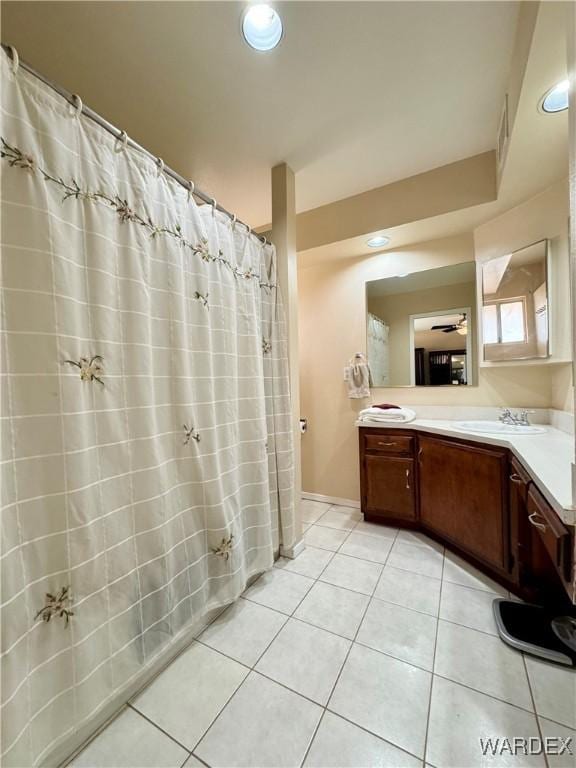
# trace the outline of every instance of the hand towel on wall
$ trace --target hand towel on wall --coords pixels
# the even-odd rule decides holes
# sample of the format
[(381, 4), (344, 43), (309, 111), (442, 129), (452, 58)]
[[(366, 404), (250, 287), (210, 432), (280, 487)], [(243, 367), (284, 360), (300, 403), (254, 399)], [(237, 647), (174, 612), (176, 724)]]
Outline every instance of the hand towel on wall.
[(362, 353), (357, 353), (352, 360), (350, 360), (348, 372), (348, 397), (352, 399), (361, 399), (370, 397), (370, 387), (372, 383), (371, 378), (370, 369), (365, 357)]

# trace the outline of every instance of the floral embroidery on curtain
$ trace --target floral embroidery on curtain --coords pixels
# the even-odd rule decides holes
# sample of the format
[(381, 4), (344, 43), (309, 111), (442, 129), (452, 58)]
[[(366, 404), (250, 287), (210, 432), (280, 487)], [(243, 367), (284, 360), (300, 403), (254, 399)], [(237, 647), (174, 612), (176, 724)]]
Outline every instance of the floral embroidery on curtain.
[(155, 162), (129, 150), (118, 151), (116, 140), (86, 118), (74, 117), (65, 101), (22, 69), (16, 77), (2, 54), (2, 309), (3, 435), (1, 460), (3, 733), (1, 762), (5, 767), (56, 764), (125, 700), (126, 693), (164, 662), (211, 610), (236, 600), (252, 576), (272, 566), (275, 551), (295, 544), (292, 452), (285, 321), (276, 282), (275, 252), (209, 206), (198, 206), (181, 186), (159, 172)]

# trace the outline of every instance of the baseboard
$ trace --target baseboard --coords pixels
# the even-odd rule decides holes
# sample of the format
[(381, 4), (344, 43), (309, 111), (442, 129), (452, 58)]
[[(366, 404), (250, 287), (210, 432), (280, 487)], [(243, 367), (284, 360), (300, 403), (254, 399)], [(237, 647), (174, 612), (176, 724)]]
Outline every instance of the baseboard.
[(311, 493), (303, 491), (300, 498), (322, 502), (355, 508), (360, 508), (360, 503), (359, 501), (343, 498)]
[(304, 539), (301, 539), (297, 542), (291, 547), (288, 548), (280, 547), (280, 556), (290, 559), (295, 559), (305, 548), (305, 544)]

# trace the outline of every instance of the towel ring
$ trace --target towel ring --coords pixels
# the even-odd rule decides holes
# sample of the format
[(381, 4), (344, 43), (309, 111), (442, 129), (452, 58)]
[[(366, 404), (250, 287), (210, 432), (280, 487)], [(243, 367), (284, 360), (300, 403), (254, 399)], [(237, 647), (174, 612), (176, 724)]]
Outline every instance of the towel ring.
[(157, 177), (161, 176), (164, 170), (164, 162), (162, 158), (158, 157), (156, 161), (157, 167)]
[(74, 117), (78, 118), (81, 116), (83, 109), (83, 104), (82, 100), (78, 94), (72, 94), (71, 98), (75, 109), (74, 112)]
[(126, 131), (122, 130), (117, 138), (117, 142), (121, 142), (119, 149), (116, 145), (115, 150), (117, 152), (124, 151), (127, 149), (128, 141), (128, 136)]
[(11, 67), (13, 75), (16, 76), (19, 68), (19, 56), (16, 48), (10, 45), (8, 48), (10, 52), (11, 62)]

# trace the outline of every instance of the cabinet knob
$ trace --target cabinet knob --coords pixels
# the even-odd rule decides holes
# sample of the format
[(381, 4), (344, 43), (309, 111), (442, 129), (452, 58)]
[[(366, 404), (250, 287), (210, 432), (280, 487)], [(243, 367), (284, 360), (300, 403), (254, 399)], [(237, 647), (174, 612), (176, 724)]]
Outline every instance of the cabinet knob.
[(524, 482), (522, 477), (516, 473), (512, 473), (510, 476), (510, 481), (516, 484), (521, 484)]
[(406, 489), (409, 490), (410, 490), (410, 469), (406, 469)]
[(541, 519), (538, 513), (535, 511), (530, 514), (528, 518), (531, 524), (543, 532), (547, 532), (547, 526), (544, 522), (539, 522), (535, 519), (537, 518)]

